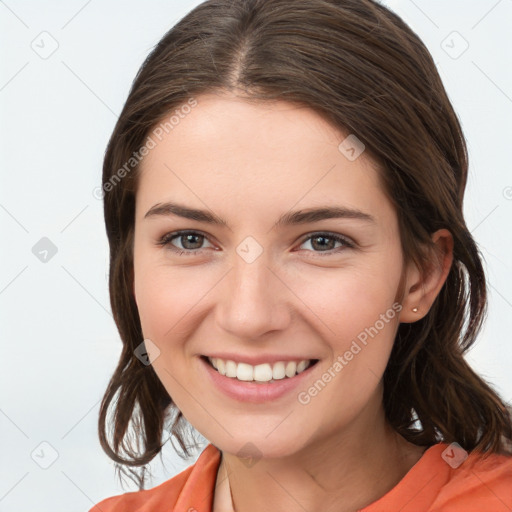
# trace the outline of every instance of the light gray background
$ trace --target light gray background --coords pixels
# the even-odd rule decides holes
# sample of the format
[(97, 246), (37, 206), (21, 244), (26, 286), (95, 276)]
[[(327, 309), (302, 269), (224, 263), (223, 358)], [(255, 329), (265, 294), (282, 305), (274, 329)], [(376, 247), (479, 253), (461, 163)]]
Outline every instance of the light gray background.
[[(88, 0), (60, 1), (0, 0), (1, 65), (0, 74), (0, 131), (2, 184), (0, 192), (1, 254), (0, 297), (2, 358), (1, 363), (0, 444), (0, 512), (27, 510), (63, 512), (86, 510), (103, 498), (124, 492), (114, 478), (113, 465), (100, 449), (96, 431), (99, 403), (120, 352), (121, 343), (110, 312), (107, 284), (108, 248), (103, 222), (102, 202), (93, 196), (92, 190), (100, 184), (103, 152), (134, 77), (145, 56), (171, 26), (200, 2), (160, 0), (133, 2)], [(468, 358), (471, 364), (496, 387), (508, 402), (512, 399), (512, 349), (509, 336), (512, 329), (511, 229), (512, 197), (511, 155), (512, 73), (510, 64), (512, 0), (389, 0), (388, 4), (421, 36), (433, 55), (467, 136), (471, 166), (465, 205), (466, 220), (485, 257), (491, 293), (487, 326)], [(195, 460), (181, 461), (168, 445), (164, 451), (165, 468), (155, 459), (151, 487), (173, 476)], [(58, 249), (43, 263), (32, 251), (44, 236)]]

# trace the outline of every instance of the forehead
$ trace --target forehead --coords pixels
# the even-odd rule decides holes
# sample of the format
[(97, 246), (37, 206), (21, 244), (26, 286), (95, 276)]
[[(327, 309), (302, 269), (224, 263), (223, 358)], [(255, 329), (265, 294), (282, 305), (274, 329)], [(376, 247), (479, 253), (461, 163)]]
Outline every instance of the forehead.
[[(339, 205), (371, 211), (377, 218), (392, 214), (391, 206), (380, 187), (377, 167), (364, 152), (356, 159), (349, 159), (339, 145), (350, 135), (335, 127), (311, 109), (282, 101), (270, 103), (255, 103), (231, 96), (205, 95), (196, 97), (197, 106), (175, 117), (173, 126), (160, 124), (160, 130), (150, 134), (156, 144), (143, 159), (137, 195), (137, 218), (141, 217), (154, 203), (172, 200), (198, 207), (210, 206), (224, 209), (225, 217), (245, 211), (273, 211), (277, 213), (287, 209), (318, 206)], [(354, 143), (349, 137), (347, 144)]]

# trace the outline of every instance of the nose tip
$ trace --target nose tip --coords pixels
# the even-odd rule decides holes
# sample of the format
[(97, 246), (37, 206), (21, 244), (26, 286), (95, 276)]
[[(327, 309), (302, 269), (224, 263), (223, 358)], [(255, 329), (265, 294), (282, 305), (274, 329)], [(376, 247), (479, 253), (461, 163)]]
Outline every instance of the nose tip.
[(243, 259), (239, 260), (226, 278), (222, 288), (216, 316), (217, 325), (223, 330), (239, 338), (250, 339), (255, 339), (271, 331), (285, 329), (290, 320), (289, 308), (286, 302), (286, 288), (270, 268), (261, 256), (251, 263), (246, 263)]

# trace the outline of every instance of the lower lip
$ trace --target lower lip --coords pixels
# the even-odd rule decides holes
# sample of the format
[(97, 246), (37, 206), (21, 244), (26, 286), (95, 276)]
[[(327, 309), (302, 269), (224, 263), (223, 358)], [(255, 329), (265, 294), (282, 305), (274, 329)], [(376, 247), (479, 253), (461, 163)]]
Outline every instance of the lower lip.
[(241, 381), (235, 378), (223, 376), (202, 358), (199, 359), (205, 368), (208, 375), (218, 389), (231, 398), (243, 402), (262, 403), (277, 399), (291, 392), (303, 383), (305, 379), (317, 365), (315, 364), (307, 368), (307, 369), (291, 378), (286, 378), (271, 382), (262, 383)]

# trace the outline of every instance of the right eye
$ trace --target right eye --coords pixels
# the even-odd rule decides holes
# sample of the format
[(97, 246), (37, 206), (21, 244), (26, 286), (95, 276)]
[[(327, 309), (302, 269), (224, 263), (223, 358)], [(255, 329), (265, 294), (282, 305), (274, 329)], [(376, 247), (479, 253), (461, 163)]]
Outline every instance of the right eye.
[[(157, 244), (165, 247), (179, 255), (194, 255), (199, 253), (203, 248), (201, 247), (204, 242), (208, 240), (206, 236), (196, 231), (187, 230), (185, 231), (180, 231), (168, 233), (161, 237)], [(177, 239), (181, 246), (176, 246), (173, 242)]]

